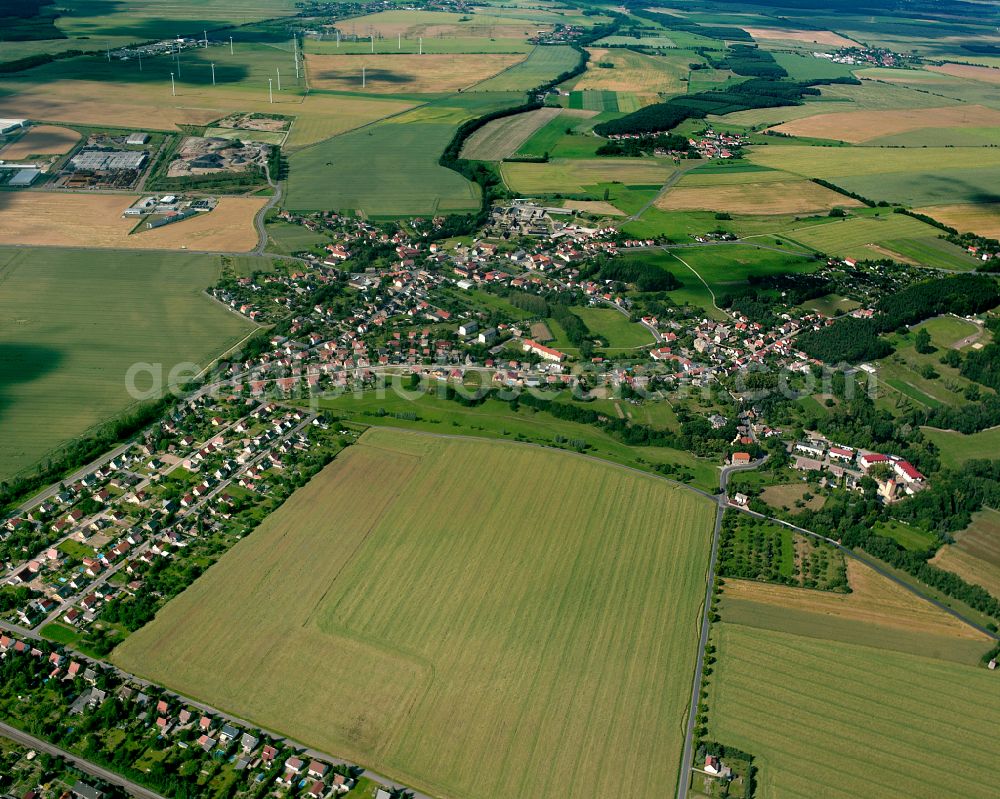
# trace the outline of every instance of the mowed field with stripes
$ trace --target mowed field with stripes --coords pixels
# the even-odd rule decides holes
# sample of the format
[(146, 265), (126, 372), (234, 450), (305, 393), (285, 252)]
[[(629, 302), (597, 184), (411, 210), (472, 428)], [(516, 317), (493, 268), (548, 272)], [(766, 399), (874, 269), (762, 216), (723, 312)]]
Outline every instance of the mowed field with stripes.
[(116, 664), (325, 751), (349, 758), (437, 796), (472, 799), (512, 796), (661, 796), (674, 790), (694, 669), (714, 510), (712, 501), (658, 478), (563, 452), (503, 442), (475, 441), (388, 430), (371, 430), (113, 653)]
[(801, 797), (889, 799), (922, 799), (996, 797), (996, 786), (986, 765), (1000, 763), (1000, 741), (995, 733), (1000, 704), (995, 674), (982, 668), (892, 651), (722, 622), (712, 629), (719, 659), (709, 683), (711, 716), (709, 737), (752, 753), (759, 770), (758, 799)]

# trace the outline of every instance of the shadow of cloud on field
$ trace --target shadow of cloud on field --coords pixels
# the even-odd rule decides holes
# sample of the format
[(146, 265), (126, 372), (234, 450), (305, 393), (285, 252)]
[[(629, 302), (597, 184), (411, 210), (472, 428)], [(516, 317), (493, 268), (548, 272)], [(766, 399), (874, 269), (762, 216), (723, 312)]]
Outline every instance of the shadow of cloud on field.
[[(247, 41), (251, 35), (254, 41), (287, 41), (291, 38), (284, 26), (272, 30), (259, 27), (237, 6), (233, 6), (228, 19), (201, 19), (195, 16), (188, 18), (166, 17), (138, 17), (132, 12), (137, 3), (118, 0), (90, 0), (87, 7), (78, 14), (71, 11), (62, 13), (63, 28), (68, 28), (70, 37), (86, 37), (81, 43), (81, 49), (89, 49), (87, 38), (99, 49), (103, 46), (102, 37), (113, 36), (134, 38), (138, 41), (158, 40), (179, 36), (201, 38), (203, 31), (208, 31), (210, 39), (228, 39), (230, 26), (249, 24), (255, 26), (242, 34)], [(271, 15), (263, 13), (253, 15), (254, 20)], [(90, 23), (87, 18), (93, 15), (97, 18)], [(215, 38), (211, 35), (214, 30), (219, 34)], [(224, 38), (222, 29), (228, 29)]]
[(25, 343), (9, 342), (0, 344), (0, 424), (4, 421), (5, 412), (14, 399), (8, 394), (14, 385), (32, 382), (59, 368), (63, 360), (63, 352), (47, 346)]
[(958, 198), (953, 202), (972, 203), (995, 203), (1000, 202), (1000, 192), (992, 191), (987, 188), (988, 184), (968, 181), (955, 176), (924, 174), (925, 183), (930, 189), (930, 193), (947, 198), (951, 197)]
[[(399, 85), (404, 85), (414, 82), (414, 76), (385, 69), (367, 68), (365, 74), (367, 82), (389, 83)], [(320, 72), (316, 77), (321, 80), (331, 80), (360, 85), (362, 80), (362, 69), (359, 64), (356, 74), (339, 71), (332, 71)]]

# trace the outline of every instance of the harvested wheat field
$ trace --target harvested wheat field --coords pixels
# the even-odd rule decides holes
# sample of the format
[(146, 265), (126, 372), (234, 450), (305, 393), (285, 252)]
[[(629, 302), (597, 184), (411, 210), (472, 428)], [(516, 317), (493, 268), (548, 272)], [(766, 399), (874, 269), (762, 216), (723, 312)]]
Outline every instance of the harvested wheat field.
[(939, 66), (927, 65), (924, 69), (957, 77), (971, 79), (991, 83), (1000, 84), (1000, 69), (989, 67), (950, 63), (946, 63)]
[(296, 117), (287, 144), (294, 148), (307, 145), (411, 108), (415, 103), (395, 99), (322, 95), (277, 95), (274, 104), (268, 104), (266, 89), (259, 93), (221, 87), (216, 90), (179, 86), (177, 97), (170, 97), (169, 78), (159, 93), (153, 85), (139, 92), (134, 84), (72, 80), (52, 81), (42, 84), (9, 81), (0, 85), (0, 94), (7, 89), (17, 93), (0, 98), (0, 116), (31, 118), (91, 125), (174, 131), (181, 125), (204, 125), (236, 112), (278, 113)]
[(938, 567), (955, 573), (972, 583), (980, 585), (995, 596), (1000, 596), (1000, 512), (990, 509), (986, 509), (975, 514), (969, 527), (955, 535), (956, 542), (942, 547), (931, 562)]
[(393, 9), (349, 19), (350, 30), (364, 36), (372, 32), (377, 37), (413, 39), (421, 36), (426, 40), (472, 37), (492, 39), (526, 39), (541, 30), (548, 30), (551, 25), (522, 19), (509, 19), (486, 8), (483, 13), (459, 13), (405, 9)]
[(222, 198), (214, 211), (154, 230), (141, 230), (129, 235), (139, 221), (135, 218), (123, 218), (121, 213), (138, 199), (133, 195), (94, 195), (62, 193), (24, 192), (4, 195), (0, 201), (0, 244), (138, 249), (179, 249), (215, 251), (249, 251), (257, 245), (257, 233), (252, 220), (267, 198)]
[(826, 113), (786, 122), (771, 129), (788, 135), (832, 139), (858, 143), (885, 136), (930, 128), (986, 127), (1000, 125), (1000, 111), (980, 105), (958, 105), (936, 108), (850, 111)]
[[(587, 70), (573, 86), (574, 90), (600, 90), (636, 93), (655, 96), (657, 92), (682, 93), (686, 91), (686, 86), (680, 78), (686, 78), (689, 70), (687, 60), (647, 55), (621, 48), (587, 48), (590, 55)], [(600, 67), (602, 63), (614, 64), (613, 68)]]
[[(386, 54), (377, 53), (365, 55), (305, 55), (312, 88), (335, 91), (364, 91), (368, 93), (415, 93), (455, 91), (478, 83), (523, 60), (524, 54)], [(365, 73), (362, 88), (362, 69)]]
[(562, 452), (501, 442), (480, 441), (371, 429), (113, 653), (115, 663), (327, 751), (339, 752), (439, 797), (660, 796), (664, 785), (675, 785), (697, 646), (714, 506), (699, 495), (656, 478)]
[(709, 738), (754, 754), (759, 799), (860, 799), (996, 799), (996, 780), (983, 777), (982, 763), (1000, 763), (1000, 740), (995, 733), (1000, 704), (996, 675), (977, 664), (963, 665), (917, 654), (888, 651), (876, 644), (859, 645), (722, 622), (712, 628), (717, 660), (708, 684)]
[(1000, 203), (985, 203), (981, 204), (966, 203), (960, 204), (934, 206), (919, 208), (920, 212), (930, 216), (938, 221), (955, 228), (961, 232), (971, 232), (986, 237), (1000, 239)]
[(952, 637), (987, 642), (986, 636), (855, 560), (849, 559), (847, 563), (848, 581), (853, 593), (843, 594), (746, 580), (726, 579), (723, 593), (727, 599), (749, 601), (759, 605), (766, 605), (807, 612), (817, 617), (816, 624), (821, 624), (824, 617), (833, 617), (861, 622), (866, 624)]
[(720, 210), (732, 213), (751, 215), (776, 215), (809, 213), (827, 211), (835, 207), (860, 207), (860, 202), (818, 185), (810, 181), (793, 180), (761, 183), (750, 183), (704, 187), (676, 187), (656, 200), (655, 206), (662, 210)]
[(558, 107), (547, 107), (494, 120), (473, 133), (464, 143), (461, 153), (462, 158), (481, 160), (501, 160), (516, 153), (519, 147), (538, 130), (561, 113), (562, 109)]
[(77, 131), (64, 127), (45, 125), (38, 125), (29, 129), (27, 133), (17, 140), (0, 150), (0, 158), (7, 160), (13, 160), (27, 158), (33, 155), (59, 155), (67, 153), (80, 139), (80, 135)]
[(742, 28), (755, 39), (793, 41), (807, 43), (815, 43), (835, 47), (855, 47), (858, 43), (828, 30), (788, 30), (768, 28), (744, 27)]
[(564, 204), (565, 208), (582, 211), (587, 213), (611, 216), (624, 216), (624, 212), (619, 209), (609, 202), (603, 201), (568, 200)]
[(113, 84), (94, 81), (66, 80), (34, 84), (8, 82), (0, 89), (13, 90), (14, 94), (4, 97), (0, 102), (0, 113), (4, 116), (29, 116), (34, 119), (161, 130), (175, 130), (179, 124), (204, 125), (220, 117), (219, 108), (190, 107), (183, 97), (170, 98), (169, 78), (162, 98), (151, 98), (152, 89), (138, 91), (134, 84)]

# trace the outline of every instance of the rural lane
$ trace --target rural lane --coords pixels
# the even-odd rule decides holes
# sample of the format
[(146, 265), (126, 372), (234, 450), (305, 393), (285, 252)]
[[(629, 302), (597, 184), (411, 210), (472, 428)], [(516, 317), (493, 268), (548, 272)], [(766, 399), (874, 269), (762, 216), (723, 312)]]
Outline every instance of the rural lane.
[(749, 464), (723, 467), (719, 477), (720, 493), (712, 497), (717, 503), (716, 517), (713, 531), (705, 597), (703, 606), (699, 644), (694, 673), (684, 745), (682, 750), (680, 774), (678, 778), (677, 799), (687, 799), (691, 777), (693, 758), (694, 737), (701, 691), (705, 652), (708, 642), (711, 625), (711, 604), (715, 581), (720, 535), (724, 512), (730, 506), (727, 492), (729, 477), (732, 472), (755, 469), (766, 461), (768, 456), (764, 457)]
[(258, 234), (258, 245), (251, 251), (250, 255), (260, 256), (264, 256), (268, 238), (265, 225), (265, 219), (267, 212), (273, 208), (281, 200), (282, 192), (280, 181), (274, 181), (270, 174), (269, 165), (265, 162), (264, 167), (266, 180), (274, 192), (271, 197), (267, 202), (257, 213), (254, 218), (254, 224)]
[(700, 165), (702, 161), (692, 161), (688, 164), (680, 165), (668, 178), (655, 196), (648, 201), (635, 212), (624, 220), (626, 222), (636, 221), (638, 219), (665, 194), (689, 171)]
[(165, 799), (162, 796), (122, 777), (116, 773), (103, 768), (67, 751), (46, 742), (7, 724), (0, 722), (0, 735), (26, 747), (65, 759), (71, 763), (86, 774), (122, 788), (138, 799)]

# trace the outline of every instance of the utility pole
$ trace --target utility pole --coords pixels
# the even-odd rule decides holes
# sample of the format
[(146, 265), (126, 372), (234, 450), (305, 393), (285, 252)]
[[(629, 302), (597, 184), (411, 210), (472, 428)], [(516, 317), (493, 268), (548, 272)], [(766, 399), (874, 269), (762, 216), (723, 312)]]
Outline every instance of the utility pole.
[(269, 102), (273, 104), (272, 80), (271, 78), (270, 78), (268, 79), (269, 83)]
[(174, 73), (170, 73), (171, 77), (171, 84), (172, 96), (176, 96), (175, 85), (174, 77)]

